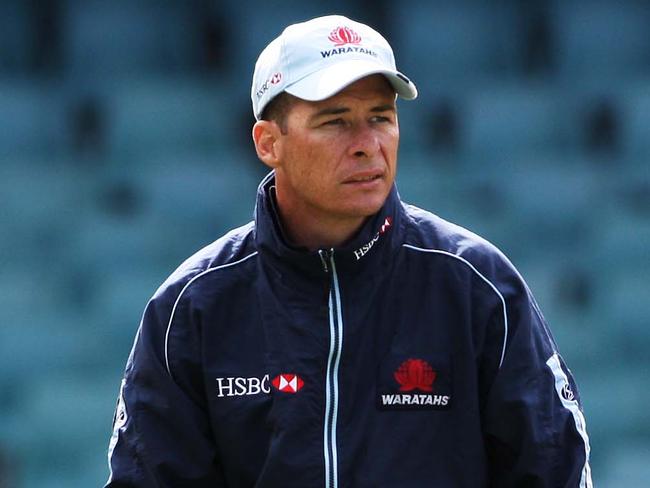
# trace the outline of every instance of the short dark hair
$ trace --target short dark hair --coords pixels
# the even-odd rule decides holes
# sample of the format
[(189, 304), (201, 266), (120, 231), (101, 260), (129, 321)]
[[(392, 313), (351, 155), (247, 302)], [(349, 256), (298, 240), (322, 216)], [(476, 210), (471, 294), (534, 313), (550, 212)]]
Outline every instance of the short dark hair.
[(294, 104), (296, 97), (286, 92), (281, 92), (268, 103), (264, 109), (261, 116), (261, 120), (273, 121), (277, 123), (280, 128), (282, 133), (286, 134), (288, 130), (287, 123), (287, 118), (290, 110)]

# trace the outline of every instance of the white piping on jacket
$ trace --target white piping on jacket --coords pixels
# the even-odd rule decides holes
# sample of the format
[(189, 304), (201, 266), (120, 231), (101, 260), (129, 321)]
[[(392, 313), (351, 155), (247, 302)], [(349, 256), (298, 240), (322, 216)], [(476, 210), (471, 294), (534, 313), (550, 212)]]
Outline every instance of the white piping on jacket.
[(495, 285), (482, 274), (468, 261), (462, 257), (446, 251), (435, 249), (429, 249), (421, 248), (408, 244), (403, 244), (403, 247), (421, 252), (439, 254), (454, 258), (462, 262), (466, 265), (487, 284), (489, 285), (499, 298), (502, 304), (504, 320), (504, 336), (501, 356), (499, 363), (499, 368), (501, 368), (505, 356), (508, 333), (508, 323), (506, 303), (504, 298)]
[(591, 488), (593, 487), (589, 462), (590, 454), (590, 449), (589, 438), (586, 429), (586, 421), (577, 401), (573, 399), (567, 398), (563, 395), (563, 389), (567, 388), (571, 389), (567, 376), (562, 368), (558, 354), (556, 353), (550, 357), (546, 363), (550, 369), (554, 377), (555, 383), (555, 389), (562, 404), (572, 415), (575, 425), (577, 431), (583, 440), (585, 447), (585, 463), (582, 470), (579, 488)]
[(184, 293), (189, 287), (193, 283), (199, 278), (211, 272), (234, 266), (241, 263), (258, 254), (258, 252), (256, 251), (239, 260), (211, 268), (209, 268), (198, 274), (188, 281), (182, 289), (176, 300), (172, 309), (165, 336), (165, 358), (166, 368), (170, 376), (174, 377), (171, 372), (169, 360), (168, 347), (169, 337), (176, 309), (180, 300)]

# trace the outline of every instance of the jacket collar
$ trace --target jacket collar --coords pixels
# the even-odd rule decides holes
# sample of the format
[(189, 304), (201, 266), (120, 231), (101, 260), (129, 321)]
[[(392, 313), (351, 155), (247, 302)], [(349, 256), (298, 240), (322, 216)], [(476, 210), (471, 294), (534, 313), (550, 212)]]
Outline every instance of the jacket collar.
[[(382, 266), (392, 257), (393, 251), (402, 244), (404, 231), (404, 210), (397, 190), (394, 185), (383, 206), (378, 213), (368, 219), (353, 239), (342, 247), (334, 248), (333, 253), (338, 272), (358, 272), (369, 266)], [(263, 179), (258, 188), (255, 211), (256, 233), (255, 237), (257, 246), (262, 256), (275, 264), (291, 267), (310, 275), (323, 274), (324, 269), (321, 257), (318, 251), (313, 251), (290, 245), (284, 235), (275, 200), (275, 176), (272, 172)], [(327, 248), (321, 251), (332, 251)]]

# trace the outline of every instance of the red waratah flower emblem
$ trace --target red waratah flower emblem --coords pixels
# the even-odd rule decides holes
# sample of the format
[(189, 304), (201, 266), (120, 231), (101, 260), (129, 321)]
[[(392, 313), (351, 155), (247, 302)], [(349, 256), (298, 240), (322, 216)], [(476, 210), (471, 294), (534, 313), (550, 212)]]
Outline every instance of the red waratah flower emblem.
[(347, 44), (360, 44), (362, 39), (356, 32), (348, 27), (337, 27), (329, 34), (328, 39), (334, 43), (335, 43), (335, 46), (341, 46)]
[(411, 391), (416, 389), (427, 392), (433, 391), (432, 385), (436, 377), (436, 373), (427, 362), (421, 359), (408, 359), (402, 363), (394, 374), (395, 379), (400, 385), (400, 391)]

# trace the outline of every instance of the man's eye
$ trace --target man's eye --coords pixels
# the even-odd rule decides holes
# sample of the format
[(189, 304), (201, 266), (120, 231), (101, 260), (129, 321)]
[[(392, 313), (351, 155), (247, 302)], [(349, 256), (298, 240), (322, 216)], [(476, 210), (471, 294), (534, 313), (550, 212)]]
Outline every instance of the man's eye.
[(389, 122), (390, 120), (388, 117), (384, 116), (375, 116), (371, 118), (372, 122)]
[(343, 123), (343, 119), (339, 118), (335, 118), (337, 119), (333, 119), (325, 121), (323, 125), (339, 125)]

